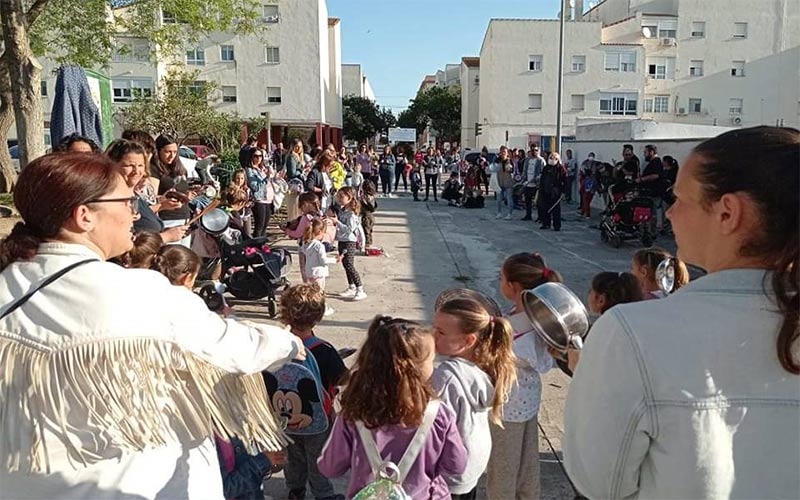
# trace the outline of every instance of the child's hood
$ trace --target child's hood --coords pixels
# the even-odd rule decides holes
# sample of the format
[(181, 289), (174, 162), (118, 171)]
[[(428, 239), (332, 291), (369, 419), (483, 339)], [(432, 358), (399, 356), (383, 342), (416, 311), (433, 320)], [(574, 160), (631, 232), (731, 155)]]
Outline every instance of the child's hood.
[(441, 384), (433, 384), (437, 387), (442, 387), (446, 384), (459, 384), (471, 407), (477, 411), (485, 410), (491, 407), (494, 391), (493, 385), (488, 375), (475, 364), (463, 358), (455, 357), (444, 357), (434, 373), (433, 378), (439, 380)]

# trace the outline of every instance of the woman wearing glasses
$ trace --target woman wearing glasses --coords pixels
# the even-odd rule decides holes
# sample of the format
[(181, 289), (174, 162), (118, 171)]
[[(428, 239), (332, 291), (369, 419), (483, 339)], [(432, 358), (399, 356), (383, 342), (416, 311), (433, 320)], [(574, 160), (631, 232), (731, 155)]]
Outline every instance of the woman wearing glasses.
[(145, 174), (146, 156), (144, 147), (138, 143), (128, 140), (120, 139), (111, 143), (106, 150), (105, 154), (116, 163), (120, 169), (128, 187), (132, 189), (137, 198), (136, 215), (134, 223), (134, 232), (138, 233), (144, 231), (160, 234), (163, 242), (170, 243), (179, 241), (187, 235), (188, 225), (182, 225), (169, 228), (165, 228), (164, 223), (157, 214), (158, 211), (176, 209), (183, 205), (180, 201), (171, 199), (165, 196), (158, 197), (157, 202), (152, 206), (148, 204), (143, 195), (136, 189), (145, 186), (140, 182)]
[[(96, 154), (63, 153), (45, 156), (29, 164), (19, 177), (14, 201), (23, 219), (0, 245), (0, 389), (0, 498), (224, 498), (213, 434), (238, 435), (244, 443), (256, 443), (260, 449), (278, 450), (286, 441), (268, 408), (260, 370), (305, 355), (301, 344), (288, 332), (268, 325), (247, 326), (211, 313), (200, 298), (184, 288), (171, 286), (163, 276), (150, 270), (126, 269), (106, 261), (132, 248), (132, 227), (138, 200), (112, 160)], [(154, 297), (142, 315), (141, 297)]]

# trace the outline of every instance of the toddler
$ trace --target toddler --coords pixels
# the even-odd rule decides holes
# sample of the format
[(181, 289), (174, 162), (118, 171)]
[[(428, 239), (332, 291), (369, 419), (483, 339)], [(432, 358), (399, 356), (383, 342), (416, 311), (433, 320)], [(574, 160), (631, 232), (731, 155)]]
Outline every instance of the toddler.
[(348, 288), (339, 295), (344, 298), (350, 298), (354, 301), (366, 300), (367, 296), (364, 290), (359, 273), (355, 268), (355, 258), (357, 250), (357, 240), (358, 234), (361, 230), (360, 219), (358, 215), (360, 211), (360, 204), (356, 198), (355, 190), (351, 187), (342, 187), (336, 194), (336, 200), (340, 208), (338, 217), (331, 212), (329, 214), (337, 229), (338, 250), (347, 276)]
[(361, 221), (364, 232), (365, 248), (371, 248), (373, 241), (373, 233), (375, 217), (375, 212), (378, 206), (377, 197), (377, 191), (375, 186), (371, 181), (367, 180), (363, 184), (359, 200), (361, 207)]
[[(329, 269), (327, 265), (337, 263), (338, 259), (328, 257), (322, 242), (325, 235), (326, 226), (322, 220), (314, 217), (306, 228), (304, 235), (301, 241), (301, 253), (304, 257), (303, 261), (304, 273), (307, 283), (313, 283), (318, 285), (323, 292), (325, 289), (326, 279), (329, 274)], [(333, 314), (334, 310), (326, 305), (325, 314), (327, 316)]]

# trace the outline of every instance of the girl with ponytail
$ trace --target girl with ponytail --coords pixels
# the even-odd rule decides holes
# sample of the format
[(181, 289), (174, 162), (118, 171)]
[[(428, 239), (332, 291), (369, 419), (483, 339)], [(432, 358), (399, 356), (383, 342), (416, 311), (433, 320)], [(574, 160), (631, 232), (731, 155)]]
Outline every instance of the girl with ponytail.
[(516, 360), (516, 383), (509, 392), (503, 415), (503, 427), (492, 426), (492, 451), (488, 469), (488, 498), (538, 499), (539, 495), (538, 411), (541, 399), (541, 374), (551, 369), (555, 364), (545, 344), (533, 329), (524, 311), (521, 294), (525, 290), (534, 288), (546, 282), (561, 282), (561, 275), (548, 267), (539, 253), (518, 253), (507, 258), (501, 267), (500, 278), (501, 292), (506, 299), (513, 303), (514, 307), (506, 318), (512, 330), (512, 347)]
[(442, 400), (450, 405), (456, 412), (457, 424), (469, 457), (467, 468), (464, 472), (448, 481), (453, 499), (475, 499), (478, 481), (489, 461), (492, 444), (489, 422), (502, 426), (503, 406), (516, 379), (515, 358), (512, 348), (512, 331), (510, 323), (506, 319), (493, 316), (485, 306), (474, 300), (465, 298), (457, 298), (445, 302), (434, 315), (435, 344), (437, 354), (445, 357), (432, 376), (432, 384)]

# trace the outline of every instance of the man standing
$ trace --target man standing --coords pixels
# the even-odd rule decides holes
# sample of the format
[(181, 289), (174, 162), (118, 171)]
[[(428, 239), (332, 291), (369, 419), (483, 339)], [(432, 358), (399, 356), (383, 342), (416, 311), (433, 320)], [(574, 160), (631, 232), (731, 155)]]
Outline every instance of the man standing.
[(280, 170), (284, 166), (285, 162), (286, 151), (282, 142), (279, 142), (276, 147), (272, 154), (273, 165), (276, 170)]
[[(525, 161), (523, 171), (523, 179), (525, 183), (524, 188), (524, 196), (526, 215), (521, 219), (529, 221), (532, 220), (532, 213), (533, 200), (536, 194), (540, 176), (545, 164), (544, 160), (540, 155), (539, 144), (531, 143), (528, 157)], [(538, 221), (542, 217), (537, 217)]]
[(573, 197), (573, 188), (577, 173), (578, 166), (577, 161), (573, 156), (573, 153), (571, 149), (566, 149), (566, 160), (564, 161), (564, 165), (567, 171), (566, 183), (565, 198), (568, 203), (572, 203)]
[(644, 147), (644, 157), (646, 162), (640, 177), (635, 182), (639, 185), (643, 195), (652, 199), (654, 204), (654, 215), (651, 220), (651, 234), (656, 235), (655, 231), (663, 227), (663, 200), (661, 191), (662, 185), (662, 178), (664, 170), (662, 162), (657, 153), (657, 146), (649, 144)]
[(250, 135), (247, 140), (247, 141), (241, 148), (239, 154), (239, 162), (242, 168), (246, 168), (250, 166), (251, 160), (252, 151), (256, 149), (257, 145), (257, 137), (254, 135)]

